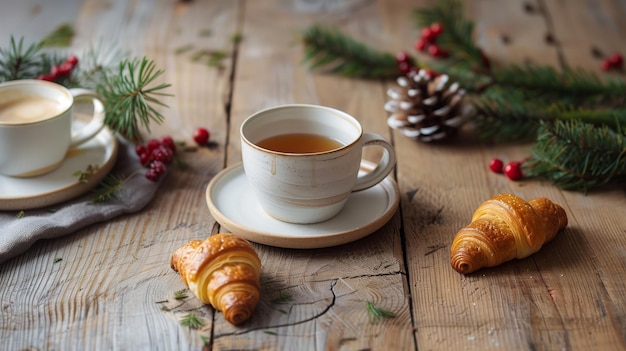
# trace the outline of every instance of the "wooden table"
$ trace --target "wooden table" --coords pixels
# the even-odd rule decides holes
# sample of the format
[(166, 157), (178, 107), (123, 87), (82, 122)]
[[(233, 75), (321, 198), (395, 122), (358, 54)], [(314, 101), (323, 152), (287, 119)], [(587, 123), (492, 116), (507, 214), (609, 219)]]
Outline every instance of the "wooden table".
[[(77, 30), (69, 52), (98, 44), (114, 44), (136, 56), (147, 56), (166, 72), (162, 80), (172, 84), (164, 124), (152, 127), (152, 136), (168, 135), (189, 142), (196, 126), (208, 127), (217, 146), (182, 155), (189, 168), (173, 169), (151, 203), (140, 212), (90, 226), (62, 238), (39, 241), (25, 253), (0, 265), (0, 348), (4, 350), (198, 350), (204, 347), (217, 350), (463, 350), (617, 350), (626, 348), (626, 198), (623, 184), (584, 194), (563, 190), (537, 179), (515, 182), (489, 171), (486, 164), (494, 157), (521, 161), (533, 145), (486, 145), (464, 137), (446, 145), (415, 142), (388, 128), (383, 107), (390, 81), (352, 79), (308, 70), (298, 36), (308, 26), (318, 23), (334, 26), (358, 40), (385, 51), (411, 50), (419, 31), (410, 15), (413, 9), (434, 4), (430, 1), (256, 1), (94, 0), (50, 1), (20, 0), (0, 4), (0, 26), (3, 46), (11, 33), (35, 42), (66, 21)], [(168, 264), (172, 251), (192, 239), (202, 239), (221, 230), (206, 206), (205, 191), (209, 182), (223, 168), (241, 161), (238, 128), (245, 117), (263, 108), (286, 103), (309, 103), (335, 107), (356, 116), (368, 131), (380, 133), (393, 142), (399, 159), (394, 175), (402, 196), (399, 210), (383, 228), (361, 240), (337, 247), (305, 250), (285, 249), (255, 244), (263, 264), (261, 301), (251, 321), (239, 327), (228, 324), (220, 313), (190, 297), (177, 304), (173, 294), (186, 286)], [(625, 1), (478, 0), (465, 3), (465, 15), (476, 22), (477, 42), (494, 61), (579, 66), (601, 74), (601, 60), (591, 54), (592, 46), (606, 53), (626, 51), (626, 5)], [(465, 276), (450, 268), (449, 247), (456, 232), (468, 223), (477, 205), (491, 196), (508, 191), (527, 199), (544, 196), (565, 207), (570, 225), (536, 255)], [(199, 49), (228, 51), (221, 70), (190, 59), (191, 53), (176, 52), (187, 44)], [(198, 331), (181, 325), (179, 319), (191, 310), (205, 320)], [(366, 310), (367, 300), (396, 316), (373, 321)], [(367, 151), (365, 158), (375, 161), (379, 154)], [(240, 43), (231, 41), (235, 33), (243, 35)]]

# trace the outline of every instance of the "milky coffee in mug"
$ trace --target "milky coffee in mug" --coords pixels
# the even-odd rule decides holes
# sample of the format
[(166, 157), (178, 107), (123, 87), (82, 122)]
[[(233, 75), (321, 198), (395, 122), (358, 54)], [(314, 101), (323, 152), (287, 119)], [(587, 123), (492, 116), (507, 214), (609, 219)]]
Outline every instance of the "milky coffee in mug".
[[(80, 144), (94, 137), (104, 127), (104, 106), (102, 101), (94, 92), (83, 89), (68, 89), (55, 83), (38, 80), (16, 80), (0, 84), (0, 174), (16, 177), (29, 177), (41, 175), (56, 169), (62, 162), (69, 148)], [(72, 109), (75, 101), (84, 99), (92, 101), (94, 106), (93, 119), (83, 127), (73, 126)]]
[[(341, 211), (351, 193), (374, 186), (384, 179), (395, 166), (395, 154), (392, 146), (380, 135), (373, 133), (364, 133), (358, 121), (347, 113), (327, 107), (312, 105), (285, 105), (264, 110), (254, 114), (244, 121), (240, 129), (243, 165), (246, 176), (262, 208), (270, 215), (281, 221), (304, 224), (324, 221), (333, 217)], [(382, 146), (384, 151), (382, 159), (372, 173), (359, 174), (362, 157), (362, 147), (371, 145)]]

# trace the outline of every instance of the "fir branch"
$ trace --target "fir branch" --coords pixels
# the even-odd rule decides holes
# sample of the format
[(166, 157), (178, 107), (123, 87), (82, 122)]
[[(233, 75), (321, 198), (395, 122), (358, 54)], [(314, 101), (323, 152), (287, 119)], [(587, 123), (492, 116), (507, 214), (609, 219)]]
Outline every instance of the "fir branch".
[(498, 143), (506, 141), (529, 141), (536, 137), (536, 133), (539, 126), (540, 121), (551, 117), (541, 113), (541, 108), (535, 107), (528, 105), (526, 100), (514, 91), (498, 89), (491, 89), (482, 95), (473, 98), (473, 103), (477, 112), (474, 118), (480, 139)]
[(558, 121), (554, 123), (542, 123), (531, 157), (524, 165), (524, 169), (527, 176), (544, 177), (563, 189), (576, 190), (585, 192), (592, 187), (610, 182), (617, 176), (626, 175), (626, 135), (614, 132), (607, 127), (598, 127), (576, 120), (569, 121)]
[(44, 70), (42, 67), (47, 61), (41, 51), (41, 44), (36, 44), (25, 45), (23, 37), (17, 41), (12, 35), (8, 48), (0, 48), (0, 82), (22, 79), (27, 79), (36, 77)]
[(558, 120), (574, 120), (599, 126), (606, 126), (617, 132), (626, 133), (626, 109), (593, 109), (578, 107), (574, 105), (531, 98), (526, 96), (525, 92), (517, 89), (505, 89), (498, 87), (493, 87), (481, 95), (472, 98), (477, 111), (474, 119), (480, 138), (485, 141), (501, 142), (508, 141), (529, 141), (536, 138), (537, 130), (542, 122), (552, 122)]
[(349, 77), (370, 78), (392, 78), (399, 74), (396, 61), (393, 55), (375, 50), (345, 35), (339, 31), (318, 26), (312, 26), (303, 33), (305, 56), (304, 61), (309, 63), (312, 70), (325, 68), (327, 71)]
[(165, 72), (155, 69), (154, 62), (144, 57), (140, 60), (136, 59), (130, 60), (126, 59), (120, 62), (117, 73), (106, 75), (98, 90), (103, 97), (107, 107), (105, 122), (108, 126), (128, 139), (133, 140), (140, 139), (140, 125), (150, 132), (149, 122), (161, 123), (164, 119), (163, 115), (153, 105), (168, 107), (157, 98), (161, 96), (170, 96), (172, 95), (160, 92), (164, 89), (170, 87), (170, 84), (156, 84), (155, 80)]
[(480, 48), (475, 45), (473, 38), (474, 23), (464, 18), (462, 2), (458, 0), (440, 0), (433, 7), (421, 8), (413, 10), (413, 16), (419, 29), (428, 26), (434, 23), (440, 23), (444, 29), (437, 38), (437, 44), (442, 48), (446, 50), (450, 56), (449, 67), (462, 67), (479, 71), (483, 71), (489, 68), (489, 64)]
[(551, 66), (528, 64), (524, 66), (512, 65), (494, 71), (492, 77), (494, 85), (524, 90), (533, 98), (553, 101), (558, 100), (568, 104), (584, 105), (589, 104), (595, 105), (611, 103), (624, 104), (626, 93), (626, 80), (608, 79), (604, 82), (592, 72), (580, 69), (565, 68), (561, 73)]
[(69, 85), (73, 87), (79, 87), (93, 90), (97, 90), (107, 76), (114, 75), (120, 63), (128, 54), (120, 50), (110, 47), (105, 47), (101, 41), (85, 51), (71, 77)]

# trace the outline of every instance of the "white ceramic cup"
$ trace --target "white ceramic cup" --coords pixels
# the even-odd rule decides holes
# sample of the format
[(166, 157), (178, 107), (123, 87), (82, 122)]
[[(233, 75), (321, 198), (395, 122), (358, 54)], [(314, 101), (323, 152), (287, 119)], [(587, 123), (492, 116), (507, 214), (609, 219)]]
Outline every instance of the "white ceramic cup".
[[(387, 176), (395, 165), (396, 158), (393, 147), (380, 135), (373, 133), (364, 133), (358, 121), (347, 113), (327, 107), (312, 105), (284, 105), (257, 112), (246, 119), (240, 127), (243, 166), (246, 176), (260, 204), (269, 215), (281, 221), (304, 224), (325, 221), (337, 215), (345, 204), (351, 192), (367, 189), (377, 184)], [(295, 153), (274, 151), (258, 146), (258, 143), (270, 137), (294, 133), (306, 133), (322, 135), (340, 142), (342, 146), (330, 150), (311, 153)], [(384, 151), (383, 155), (375, 170), (366, 174), (359, 174), (362, 157), (362, 147), (371, 145), (383, 146)]]
[[(51, 171), (61, 165), (69, 148), (81, 144), (97, 135), (104, 126), (104, 104), (95, 92), (83, 89), (68, 89), (58, 84), (40, 80), (16, 80), (0, 84), (0, 174), (15, 177), (31, 177), (41, 175)], [(81, 128), (77, 123), (73, 123), (72, 112), (75, 101), (85, 99), (93, 102), (93, 118)]]

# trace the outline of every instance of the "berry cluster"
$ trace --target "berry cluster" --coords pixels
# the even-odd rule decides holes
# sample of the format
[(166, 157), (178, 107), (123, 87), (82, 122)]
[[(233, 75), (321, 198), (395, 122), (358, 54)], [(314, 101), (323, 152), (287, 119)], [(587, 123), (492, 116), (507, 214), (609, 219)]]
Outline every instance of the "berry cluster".
[[(409, 75), (413, 73), (417, 74), (420, 69), (414, 65), (413, 61), (409, 54), (405, 51), (401, 51), (396, 54), (396, 61), (398, 69), (403, 75)], [(424, 69), (425, 72), (431, 79), (436, 77), (440, 74), (428, 69)]]
[(489, 164), (489, 168), (495, 173), (504, 173), (509, 179), (514, 180), (518, 180), (522, 178), (523, 174), (521, 169), (522, 163), (517, 161), (513, 161), (509, 162), (505, 165), (504, 165), (503, 161), (498, 158), (493, 158)]
[(617, 70), (622, 70), (623, 66), (624, 60), (622, 55), (618, 53), (615, 53), (603, 60), (602, 65), (602, 70), (606, 72), (614, 69)]
[(441, 48), (436, 42), (437, 38), (443, 31), (443, 26), (436, 22), (428, 26), (421, 29), (421, 34), (419, 38), (415, 40), (414, 46), (416, 50), (422, 52), (426, 51), (430, 56), (437, 58), (444, 58), (448, 57), (449, 53)]
[(174, 158), (174, 154), (176, 150), (176, 145), (173, 139), (169, 136), (163, 136), (160, 140), (154, 139), (149, 140), (145, 145), (137, 145), (135, 150), (140, 159), (141, 164), (149, 168), (148, 169), (145, 174), (146, 178), (152, 181), (157, 181), (161, 175), (165, 173), (167, 169), (166, 165), (171, 163)]
[(78, 63), (78, 59), (75, 55), (70, 55), (65, 61), (52, 67), (49, 73), (42, 74), (36, 78), (42, 80), (53, 82), (59, 79), (64, 77), (68, 77), (74, 69)]

